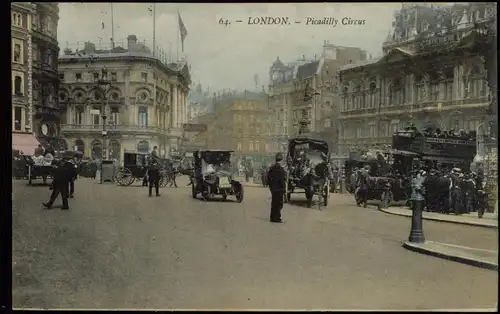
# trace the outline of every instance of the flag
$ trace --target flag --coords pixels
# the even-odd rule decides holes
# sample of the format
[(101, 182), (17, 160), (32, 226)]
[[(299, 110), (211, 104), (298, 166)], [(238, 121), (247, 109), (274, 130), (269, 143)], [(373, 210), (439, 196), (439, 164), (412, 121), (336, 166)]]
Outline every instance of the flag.
[(184, 24), (180, 15), (179, 10), (178, 12), (178, 17), (179, 29), (181, 37), (182, 52), (184, 52), (184, 41), (188, 34), (187, 30)]

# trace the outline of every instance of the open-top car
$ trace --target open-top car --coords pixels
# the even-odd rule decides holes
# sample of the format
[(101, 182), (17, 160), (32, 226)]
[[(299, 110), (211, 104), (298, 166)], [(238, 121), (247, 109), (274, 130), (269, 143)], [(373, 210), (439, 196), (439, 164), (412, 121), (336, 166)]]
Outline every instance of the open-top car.
[(314, 195), (318, 195), (319, 201), (319, 206), (323, 205), (327, 207), (329, 195), (329, 189), (328, 162), (330, 158), (328, 144), (324, 141), (306, 137), (299, 137), (288, 140), (288, 142), (285, 201), (289, 203), (292, 193), (297, 193), (299, 189), (303, 189), (306, 196), (308, 207), (312, 207), (313, 199)]
[(231, 163), (230, 161), (233, 151), (221, 150), (202, 150), (193, 152), (193, 158), (194, 168), (191, 175), (191, 179), (192, 197), (195, 198), (200, 193), (205, 201), (212, 198), (216, 195), (220, 195), (224, 200), (229, 195), (234, 195), (237, 202), (242, 202), (244, 193), (243, 186), (239, 181), (234, 180), (231, 171)]

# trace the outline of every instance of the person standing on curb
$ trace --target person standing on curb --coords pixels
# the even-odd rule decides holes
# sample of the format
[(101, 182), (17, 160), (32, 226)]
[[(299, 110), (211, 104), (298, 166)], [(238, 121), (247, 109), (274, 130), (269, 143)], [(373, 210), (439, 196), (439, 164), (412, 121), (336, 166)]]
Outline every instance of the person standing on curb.
[(152, 195), (152, 191), (154, 185), (156, 193), (156, 196), (160, 196), (159, 191), (160, 171), (160, 166), (157, 159), (152, 159), (149, 165), (148, 169), (149, 189), (149, 197), (153, 196)]
[(284, 170), (280, 163), (283, 158), (281, 153), (277, 153), (275, 159), (275, 164), (271, 166), (268, 172), (267, 176), (267, 180), (271, 194), (272, 198), (271, 202), (270, 221), (274, 223), (282, 223), (281, 215), (281, 211), (283, 207), (283, 198), (285, 191), (285, 179), (286, 175)]

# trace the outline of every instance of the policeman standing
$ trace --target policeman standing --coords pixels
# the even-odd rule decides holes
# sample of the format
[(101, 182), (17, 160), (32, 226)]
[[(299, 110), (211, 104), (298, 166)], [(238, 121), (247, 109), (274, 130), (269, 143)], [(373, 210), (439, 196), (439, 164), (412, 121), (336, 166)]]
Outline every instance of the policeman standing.
[(160, 171), (160, 166), (158, 162), (158, 160), (153, 158), (149, 166), (148, 172), (149, 172), (148, 176), (149, 182), (149, 197), (153, 196), (152, 195), (152, 191), (154, 185), (156, 193), (156, 196), (160, 196), (159, 191)]
[(271, 204), (270, 221), (274, 223), (281, 223), (281, 210), (283, 207), (283, 196), (285, 192), (285, 172), (283, 168), (280, 163), (283, 158), (281, 153), (277, 153), (275, 157), (275, 164), (271, 166), (268, 172), (267, 176), (267, 180), (272, 197)]
[(69, 210), (68, 198), (69, 194), (69, 183), (73, 175), (74, 165), (70, 162), (68, 157), (64, 157), (59, 163), (54, 170), (52, 188), (52, 193), (48, 202), (42, 204), (45, 208), (50, 209), (55, 201), (59, 194), (61, 194), (62, 200), (62, 210)]

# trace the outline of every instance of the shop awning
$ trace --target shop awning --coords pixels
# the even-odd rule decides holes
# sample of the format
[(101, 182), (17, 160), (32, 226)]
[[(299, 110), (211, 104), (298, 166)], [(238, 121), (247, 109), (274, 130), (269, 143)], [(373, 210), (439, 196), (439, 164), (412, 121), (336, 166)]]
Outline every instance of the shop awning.
[(18, 150), (22, 153), (26, 155), (33, 155), (34, 153), (35, 148), (37, 148), (40, 143), (39, 142), (33, 134), (29, 133), (30, 134), (25, 134), (13, 133), (12, 136), (12, 149), (14, 150)]

